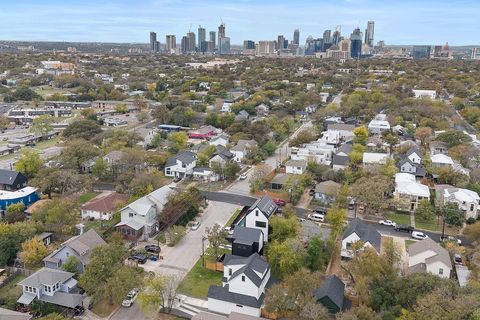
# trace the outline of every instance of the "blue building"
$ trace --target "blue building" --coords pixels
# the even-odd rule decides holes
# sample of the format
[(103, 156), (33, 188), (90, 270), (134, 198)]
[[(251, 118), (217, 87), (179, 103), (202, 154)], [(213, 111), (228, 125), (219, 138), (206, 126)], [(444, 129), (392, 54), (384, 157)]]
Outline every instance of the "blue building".
[(39, 200), (39, 196), (37, 192), (38, 189), (33, 187), (26, 187), (16, 191), (0, 191), (0, 209), (2, 213), (2, 217), (5, 217), (5, 212), (8, 206), (21, 202), (27, 207), (35, 202)]

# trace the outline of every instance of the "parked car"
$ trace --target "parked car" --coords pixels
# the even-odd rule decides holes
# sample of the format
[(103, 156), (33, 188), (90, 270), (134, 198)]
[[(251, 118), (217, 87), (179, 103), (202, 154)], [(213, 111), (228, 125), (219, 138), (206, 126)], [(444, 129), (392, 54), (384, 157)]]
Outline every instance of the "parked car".
[(191, 230), (194, 231), (198, 230), (199, 227), (201, 223), (199, 221), (195, 221), (195, 223), (194, 221), (191, 227)]
[(159, 253), (161, 252), (161, 248), (157, 245), (147, 245), (144, 247), (145, 251), (152, 253)]
[(461, 255), (459, 254), (454, 254), (454, 263), (458, 265), (462, 265), (463, 264)]
[(176, 177), (173, 179), (174, 180), (172, 181), (176, 183), (181, 181), (182, 179), (180, 177)]
[(396, 231), (407, 232), (412, 233), (414, 229), (413, 227), (406, 225), (396, 225), (395, 228)]
[(136, 261), (141, 264), (145, 264), (147, 260), (147, 256), (142, 254), (133, 254), (128, 257), (129, 261), (130, 260)]
[(234, 232), (234, 228), (230, 227), (224, 227), (224, 230), (230, 235), (232, 235)]
[(312, 213), (307, 216), (308, 218), (309, 219), (316, 222), (324, 222), (325, 220), (325, 215), (317, 213)]
[(239, 176), (239, 180), (245, 180), (247, 177), (247, 173), (243, 173)]
[(390, 220), (380, 220), (379, 223), (381, 225), (391, 226), (395, 227), (396, 225), (396, 223), (394, 221)]
[(276, 199), (275, 198), (274, 203), (279, 206), (283, 206), (286, 205), (287, 202), (285, 200), (281, 199)]
[(453, 236), (449, 236), (445, 235), (446, 236), (441, 236), (440, 239), (442, 242), (446, 242), (445, 241), (457, 243), (458, 245), (462, 245), (462, 241), (459, 239)]
[(74, 316), (78, 316), (82, 315), (85, 311), (85, 308), (82, 306), (76, 306), (74, 309)]
[(322, 207), (318, 207), (314, 209), (313, 212), (317, 214), (326, 215), (327, 213), (327, 209)]
[(309, 191), (309, 195), (312, 196), (314, 196), (315, 192), (315, 190), (314, 189), (310, 189)]
[(413, 231), (411, 237), (412, 235), (412, 238), (419, 240), (423, 240), (427, 238), (428, 238), (428, 234), (427, 236), (425, 233), (418, 231)]
[(305, 221), (305, 219), (303, 218), (297, 218), (297, 221), (301, 223)]
[(133, 303), (134, 302), (138, 295), (138, 289), (133, 288), (129, 293), (128, 292), (126, 299), (125, 298), (122, 302), (122, 306), (125, 307), (130, 307)]

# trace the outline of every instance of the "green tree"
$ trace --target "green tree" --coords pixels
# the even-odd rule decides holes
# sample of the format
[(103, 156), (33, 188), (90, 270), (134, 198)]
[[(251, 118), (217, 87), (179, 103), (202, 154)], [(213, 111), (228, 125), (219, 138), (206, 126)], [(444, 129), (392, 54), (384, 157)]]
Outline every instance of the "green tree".
[(173, 132), (168, 136), (168, 140), (170, 144), (170, 148), (172, 149), (172, 152), (177, 152), (181, 150), (183, 150), (187, 147), (188, 135), (184, 132)]
[(361, 126), (354, 129), (353, 132), (355, 136), (354, 139), (354, 143), (357, 143), (362, 145), (366, 145), (369, 135), (369, 134), (368, 130), (366, 126)]
[(269, 223), (269, 227), (271, 231), (269, 238), (273, 241), (283, 242), (290, 238), (295, 238), (299, 234), (300, 230), (300, 225), (296, 217), (293, 216), (286, 218), (278, 216), (274, 216)]
[(128, 108), (126, 104), (124, 103), (119, 103), (115, 105), (115, 111), (118, 113), (120, 113), (124, 114), (128, 112)]
[(305, 255), (305, 250), (301, 242), (296, 239), (290, 238), (283, 242), (272, 242), (269, 246), (267, 252), (267, 257), (272, 269), (273, 273), (280, 278), (283, 278), (288, 275), (300, 269), (303, 263)]
[(254, 193), (265, 188), (266, 184), (266, 179), (268, 175), (273, 170), (270, 166), (266, 164), (262, 164), (255, 167), (250, 177), (249, 181), (250, 193)]
[(56, 233), (59, 235), (73, 235), (75, 231), (75, 226), (80, 219), (79, 208), (79, 204), (68, 199), (61, 199), (57, 198), (46, 203), (38, 210), (33, 213), (32, 220), (43, 224), (46, 229)]
[(40, 266), (42, 262), (42, 259), (46, 256), (48, 252), (46, 247), (41, 239), (36, 238), (32, 238), (22, 243), (22, 248), (21, 257), (25, 264), (26, 268), (32, 268)]
[(358, 203), (363, 203), (367, 208), (371, 212), (378, 212), (380, 208), (386, 207), (386, 194), (392, 189), (393, 185), (391, 179), (385, 176), (381, 175), (375, 175), (377, 176), (364, 177), (360, 178), (354, 183), (350, 186), (350, 194), (356, 199)]
[(26, 208), (24, 204), (21, 202), (17, 202), (19, 203), (12, 204), (7, 207), (6, 214), (6, 219), (8, 223), (12, 223), (25, 220), (25, 216), (24, 211)]
[(140, 305), (143, 310), (155, 313), (162, 310), (168, 313), (170, 313), (174, 305), (177, 295), (176, 289), (178, 285), (178, 279), (173, 276), (166, 276), (163, 275), (146, 280), (145, 289), (140, 293), (139, 298)]
[(76, 139), (67, 143), (66, 147), (63, 150), (62, 154), (60, 155), (60, 159), (64, 166), (65, 167), (71, 169), (75, 169), (78, 173), (82, 173), (82, 168), (86, 162), (98, 156), (100, 152), (97, 148), (92, 147), (91, 143), (85, 140), (81, 139)]
[(444, 132), (440, 134), (437, 136), (437, 140), (442, 141), (447, 143), (449, 148), (459, 145), (468, 143), (472, 140), (469, 136), (464, 133), (459, 131), (452, 130), (450, 131)]
[(28, 178), (33, 178), (40, 169), (43, 164), (42, 160), (37, 152), (31, 149), (22, 149), (22, 155), (19, 160), (15, 164), (15, 169), (20, 172), (24, 174)]
[(83, 120), (78, 120), (71, 123), (68, 126), (63, 132), (63, 136), (71, 140), (74, 139), (82, 138), (86, 140), (90, 140), (98, 134), (102, 132), (101, 126), (95, 121), (86, 119), (81, 119)]
[(79, 269), (80, 262), (76, 257), (72, 255), (73, 256), (69, 256), (63, 264), (62, 266), (62, 270), (76, 274), (78, 271), (78, 267)]
[(209, 245), (213, 252), (215, 258), (216, 260), (219, 256), (219, 251), (221, 246), (226, 244), (229, 242), (225, 239), (228, 235), (227, 231), (224, 229), (218, 224), (213, 224), (215, 225), (211, 228), (206, 228), (206, 232)]
[(425, 199), (421, 200), (415, 212), (415, 217), (424, 222), (431, 221), (435, 218), (435, 210), (433, 206), (431, 204), (429, 200)]
[(52, 124), (53, 124), (55, 120), (52, 116), (48, 115), (42, 115), (33, 119), (32, 125), (30, 128), (30, 132), (31, 132), (38, 136), (43, 137), (53, 130)]
[(444, 236), (445, 228), (445, 224), (448, 224), (452, 226), (461, 227), (465, 221), (465, 216), (461, 209), (459, 207), (457, 203), (453, 202), (449, 202), (441, 206), (440, 211), (441, 215), (443, 219), (442, 236)]
[(103, 157), (98, 157), (94, 164), (92, 168), (92, 174), (96, 177), (100, 179), (106, 179), (111, 177), (111, 172), (107, 162)]
[(26, 240), (32, 238), (36, 231), (33, 224), (29, 222), (18, 222), (13, 224), (9, 224), (0, 222), (0, 252), (3, 254), (0, 254), (0, 267), (4, 267), (8, 263), (12, 263), (21, 247), (21, 244)]
[(327, 267), (330, 256), (328, 252), (325, 243), (319, 236), (315, 236), (310, 239), (306, 252), (306, 265), (310, 270), (315, 271), (324, 271)]
[(56, 192), (62, 195), (66, 195), (81, 190), (89, 179), (83, 177), (75, 171), (70, 169), (65, 169), (44, 167), (36, 174), (35, 178), (31, 180), (31, 184), (39, 189), (43, 193), (48, 195), (49, 199), (53, 198), (51, 193)]

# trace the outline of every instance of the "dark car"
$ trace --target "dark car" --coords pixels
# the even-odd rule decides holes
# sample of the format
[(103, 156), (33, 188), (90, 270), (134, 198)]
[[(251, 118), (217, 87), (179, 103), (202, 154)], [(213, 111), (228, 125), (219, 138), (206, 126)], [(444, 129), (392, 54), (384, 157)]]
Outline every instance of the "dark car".
[(406, 232), (411, 233), (415, 230), (414, 229), (412, 226), (404, 225), (396, 225), (395, 228), (396, 231)]
[(140, 254), (131, 254), (128, 259), (136, 261), (141, 264), (145, 264), (147, 260), (147, 256)]
[(174, 181), (175, 183), (181, 181), (181, 178), (180, 177), (176, 177), (173, 179), (173, 183)]
[(314, 189), (310, 189), (309, 191), (309, 195), (312, 196), (314, 196), (315, 192), (315, 190)]
[(318, 207), (314, 209), (313, 212), (317, 214), (319, 214), (326, 215), (327, 213), (327, 209), (322, 207)]
[(85, 310), (86, 309), (82, 306), (76, 306), (74, 309), (74, 316), (79, 316), (83, 314)]
[(161, 252), (161, 248), (157, 245), (147, 245), (144, 247), (145, 251), (152, 253), (159, 253)]

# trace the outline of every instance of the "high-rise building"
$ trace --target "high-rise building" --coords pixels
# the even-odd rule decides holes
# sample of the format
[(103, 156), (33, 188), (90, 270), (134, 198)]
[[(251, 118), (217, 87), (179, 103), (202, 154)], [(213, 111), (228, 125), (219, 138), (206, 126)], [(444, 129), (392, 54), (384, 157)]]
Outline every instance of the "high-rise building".
[(473, 47), (471, 53), (471, 58), (472, 60), (476, 60), (480, 59), (480, 55), (479, 57), (478, 51), (479, 51), (477, 47)]
[(374, 21), (368, 21), (367, 25), (367, 29), (365, 31), (365, 45), (366, 43), (369, 47), (373, 47), (374, 45)]
[(332, 43), (331, 38), (331, 30), (325, 30), (323, 34), (323, 39), (324, 43)]
[(379, 49), (383, 49), (385, 46), (385, 41), (381, 40), (382, 41), (378, 41), (377, 46)]
[(257, 54), (260, 55), (268, 55), (273, 54), (275, 53), (276, 43), (275, 41), (259, 41), (257, 47), (256, 45)]
[(166, 35), (166, 49), (167, 53), (172, 53), (176, 48), (176, 36), (174, 35)]
[(294, 31), (293, 40), (293, 44), (298, 46), (300, 42), (300, 33), (299, 29), (295, 29)]
[(228, 37), (220, 37), (219, 40), (219, 54), (230, 54), (230, 38)]
[(251, 40), (244, 40), (243, 44), (243, 48), (244, 50), (248, 50), (255, 49), (255, 42)]
[(188, 52), (189, 46), (189, 38), (187, 36), (183, 36), (181, 42), (181, 52), (185, 54), (186, 53)]
[(159, 52), (160, 50), (160, 43), (159, 41), (155, 41), (154, 53), (155, 52)]
[(194, 52), (196, 48), (196, 36), (194, 32), (189, 32), (188, 34), (187, 32), (188, 44), (187, 51), (190, 52)]
[(220, 38), (224, 37), (226, 36), (225, 31), (225, 25), (222, 20), (222, 23), (221, 24), (218, 28), (218, 43), (217, 41), (218, 45), (219, 50), (220, 48)]
[(216, 32), (214, 31), (210, 31), (209, 34), (209, 41), (213, 42), (213, 46), (215, 49), (216, 43)]
[(350, 37), (351, 58), (358, 59), (361, 57), (362, 49), (362, 37), (363, 39), (362, 33), (359, 28), (355, 28)]
[(206, 41), (207, 45), (207, 50), (205, 51), (210, 52), (214, 52), (215, 50), (215, 42), (213, 41)]
[(277, 48), (275, 49), (280, 50), (285, 48), (285, 37), (283, 35), (279, 35), (277, 38)]
[(205, 46), (205, 50), (203, 51), (202, 50), (202, 43), (206, 41), (206, 32), (205, 28), (201, 27), (201, 24), (198, 29), (198, 43), (199, 51), (203, 52), (205, 52), (206, 50), (206, 44)]
[(155, 49), (157, 40), (157, 36), (155, 32), (150, 32), (150, 48), (151, 52), (156, 52)]
[(411, 55), (413, 59), (428, 59), (430, 58), (431, 50), (431, 46), (425, 45), (416, 45), (418, 46), (413, 46), (412, 53)]

